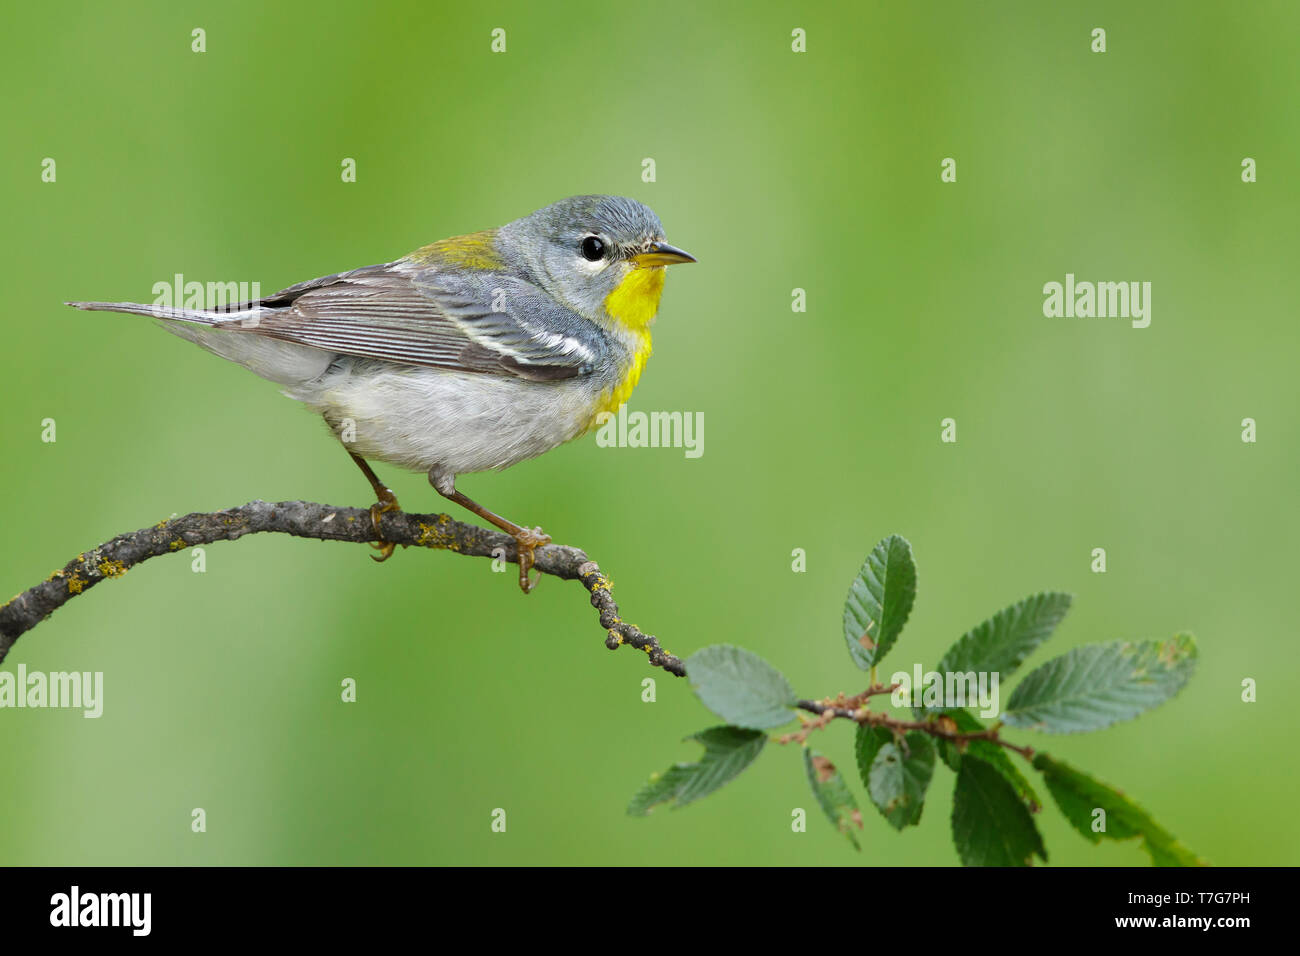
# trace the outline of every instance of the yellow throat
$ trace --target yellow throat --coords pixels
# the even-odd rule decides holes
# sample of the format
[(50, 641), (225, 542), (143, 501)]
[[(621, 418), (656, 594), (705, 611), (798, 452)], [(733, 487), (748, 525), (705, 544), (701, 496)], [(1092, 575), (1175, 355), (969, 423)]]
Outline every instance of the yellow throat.
[(614, 321), (617, 331), (621, 330), (633, 345), (631, 360), (623, 378), (618, 384), (602, 393), (589, 427), (594, 426), (601, 412), (617, 413), (618, 408), (625, 403), (638, 382), (644, 366), (652, 351), (650, 327), (657, 312), (664, 285), (664, 266), (633, 268), (615, 290), (608, 295), (605, 301), (605, 310)]

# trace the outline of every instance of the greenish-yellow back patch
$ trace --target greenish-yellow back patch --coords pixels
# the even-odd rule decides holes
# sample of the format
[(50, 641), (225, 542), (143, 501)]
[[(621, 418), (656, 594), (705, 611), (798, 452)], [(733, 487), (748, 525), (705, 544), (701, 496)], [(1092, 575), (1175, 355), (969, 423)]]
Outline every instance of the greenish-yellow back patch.
[(437, 241), (412, 253), (409, 258), (421, 264), (452, 266), (463, 268), (494, 271), (503, 269), (505, 264), (495, 246), (496, 230), (488, 230)]

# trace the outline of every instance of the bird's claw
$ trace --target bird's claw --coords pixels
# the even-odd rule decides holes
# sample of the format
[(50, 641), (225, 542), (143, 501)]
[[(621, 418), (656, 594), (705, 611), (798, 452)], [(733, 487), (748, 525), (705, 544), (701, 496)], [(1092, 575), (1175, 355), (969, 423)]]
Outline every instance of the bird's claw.
[(514, 536), (517, 549), (519, 572), (519, 581), (522, 592), (526, 594), (531, 593), (540, 577), (533, 580), (530, 576), (530, 572), (534, 565), (534, 553), (536, 548), (551, 543), (552, 539), (538, 527), (531, 530), (523, 529)]
[(371, 555), (372, 559), (380, 564), (392, 556), (396, 547), (395, 543), (383, 539), (380, 523), (380, 516), (389, 512), (401, 510), (395, 497), (391, 497), (390, 500), (376, 502), (369, 509), (373, 527), (376, 533), (380, 538), (380, 542), (371, 542), (371, 546), (381, 553), (377, 555)]

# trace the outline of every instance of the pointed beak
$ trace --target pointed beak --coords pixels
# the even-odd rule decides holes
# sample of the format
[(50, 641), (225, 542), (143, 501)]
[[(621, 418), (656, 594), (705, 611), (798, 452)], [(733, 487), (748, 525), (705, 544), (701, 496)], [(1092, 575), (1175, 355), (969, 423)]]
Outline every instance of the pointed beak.
[(639, 267), (663, 266), (682, 263), (692, 263), (697, 261), (694, 257), (682, 250), (662, 241), (653, 242), (648, 250), (632, 257), (630, 261)]

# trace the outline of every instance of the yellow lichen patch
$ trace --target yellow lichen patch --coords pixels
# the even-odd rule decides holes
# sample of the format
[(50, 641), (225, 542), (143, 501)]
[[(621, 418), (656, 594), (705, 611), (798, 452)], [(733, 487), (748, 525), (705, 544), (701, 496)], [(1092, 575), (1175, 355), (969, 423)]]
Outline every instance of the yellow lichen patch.
[(105, 559), (98, 564), (97, 568), (101, 575), (105, 577), (112, 578), (119, 577), (127, 573), (127, 569), (123, 562), (114, 560), (109, 560)]
[(503, 269), (505, 264), (495, 246), (496, 230), (487, 230), (462, 236), (441, 240), (421, 248), (410, 255), (409, 259), (424, 265), (449, 265), (462, 268), (494, 271)]
[(169, 549), (173, 551), (178, 550), (186, 546), (185, 545), (184, 539), (176, 538), (169, 543)]
[(415, 540), (417, 545), (438, 549), (459, 550), (459, 544), (453, 535), (443, 531), (436, 526), (420, 523), (420, 533)]
[(79, 594), (83, 590), (85, 582), (84, 582), (75, 574), (67, 580), (67, 585), (69, 593), (74, 594)]

